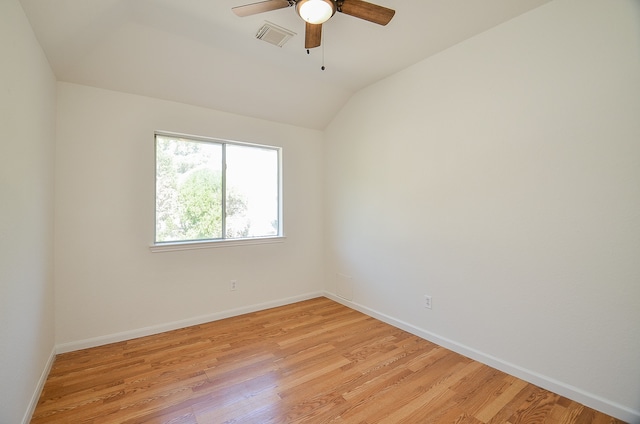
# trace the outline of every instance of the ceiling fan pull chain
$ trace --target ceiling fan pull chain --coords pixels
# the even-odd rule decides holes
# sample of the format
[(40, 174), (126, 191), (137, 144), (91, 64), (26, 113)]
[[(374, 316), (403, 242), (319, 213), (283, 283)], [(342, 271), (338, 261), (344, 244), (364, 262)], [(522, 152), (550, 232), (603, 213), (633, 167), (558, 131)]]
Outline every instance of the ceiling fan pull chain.
[(322, 57), (322, 63), (321, 70), (324, 71), (325, 69), (325, 64), (324, 66), (325, 60), (325, 45), (324, 34), (324, 30), (321, 36), (322, 40), (321, 39)]

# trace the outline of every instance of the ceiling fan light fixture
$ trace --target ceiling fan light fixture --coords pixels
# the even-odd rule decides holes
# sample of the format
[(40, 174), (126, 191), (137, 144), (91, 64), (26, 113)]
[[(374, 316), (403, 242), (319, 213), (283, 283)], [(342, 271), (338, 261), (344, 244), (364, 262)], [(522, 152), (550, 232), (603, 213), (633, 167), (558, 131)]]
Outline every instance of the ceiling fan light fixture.
[(301, 0), (296, 3), (296, 10), (299, 16), (305, 21), (311, 24), (321, 24), (325, 22), (335, 14), (336, 10), (335, 3), (331, 0)]

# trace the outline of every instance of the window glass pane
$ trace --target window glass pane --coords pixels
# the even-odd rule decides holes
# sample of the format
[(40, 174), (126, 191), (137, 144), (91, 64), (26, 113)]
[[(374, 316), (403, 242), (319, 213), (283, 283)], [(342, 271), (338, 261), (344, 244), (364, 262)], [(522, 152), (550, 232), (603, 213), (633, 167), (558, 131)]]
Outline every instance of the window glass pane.
[(210, 239), (222, 238), (222, 144), (174, 138), (156, 135), (156, 242)]
[(274, 149), (237, 145), (226, 145), (226, 160), (227, 164), (226, 177), (227, 194), (226, 199), (227, 216), (226, 223), (226, 238), (238, 238), (272, 236), (279, 234), (279, 188), (279, 176), (278, 151)]

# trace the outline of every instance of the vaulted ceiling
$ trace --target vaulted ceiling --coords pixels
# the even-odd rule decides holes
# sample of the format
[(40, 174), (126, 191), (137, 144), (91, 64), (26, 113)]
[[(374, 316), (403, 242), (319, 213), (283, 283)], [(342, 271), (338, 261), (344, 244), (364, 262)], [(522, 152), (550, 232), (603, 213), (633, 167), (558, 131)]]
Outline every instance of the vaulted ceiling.
[[(323, 45), (307, 53), (304, 47), (304, 24), (292, 7), (241, 18), (232, 13), (231, 8), (258, 0), (21, 0), (22, 5), (59, 81), (70, 82), (169, 100), (310, 128), (323, 129), (356, 91), (436, 53), (543, 4), (551, 0), (372, 0), (377, 4), (397, 10), (393, 20), (385, 27), (339, 13), (323, 25)], [(296, 33), (282, 48), (255, 38), (256, 33), (266, 20)]]

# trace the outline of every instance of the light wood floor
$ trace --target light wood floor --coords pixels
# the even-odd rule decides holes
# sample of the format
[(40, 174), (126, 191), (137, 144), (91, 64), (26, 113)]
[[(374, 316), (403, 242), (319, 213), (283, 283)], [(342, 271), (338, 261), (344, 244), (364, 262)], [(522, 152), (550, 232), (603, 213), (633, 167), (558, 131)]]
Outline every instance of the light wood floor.
[(369, 423), (611, 423), (620, 422), (577, 403), (464, 357), (327, 299), (319, 298), (300, 303), (119, 343), (59, 355), (56, 359), (32, 419), (31, 423), (116, 423), (120, 424), (147, 423)]

